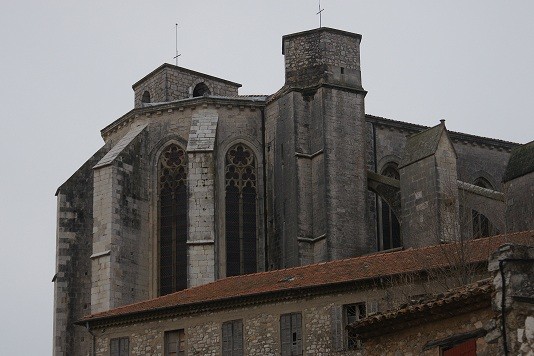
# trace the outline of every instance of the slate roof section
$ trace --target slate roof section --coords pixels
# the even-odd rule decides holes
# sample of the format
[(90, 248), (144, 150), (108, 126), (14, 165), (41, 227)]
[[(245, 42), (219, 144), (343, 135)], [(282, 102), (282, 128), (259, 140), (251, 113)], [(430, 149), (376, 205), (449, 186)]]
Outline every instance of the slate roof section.
[(438, 319), (450, 317), (457, 310), (461, 310), (460, 313), (464, 313), (470, 310), (478, 309), (485, 306), (487, 307), (491, 306), (491, 295), (494, 290), (493, 280), (489, 278), (469, 285), (456, 288), (434, 296), (425, 300), (415, 302), (408, 305), (403, 305), (398, 308), (381, 313), (374, 314), (358, 321), (348, 326), (349, 330), (359, 335), (360, 339), (364, 339), (379, 335), (383, 335), (397, 330), (419, 325), (423, 322), (429, 322)]
[(421, 132), (409, 136), (407, 140), (403, 157), (399, 165), (399, 168), (409, 165), (432, 155), (436, 152), (441, 136), (446, 131), (444, 123), (438, 125)]
[(533, 172), (534, 172), (534, 140), (528, 143), (514, 149), (512, 152), (507, 165), (503, 179), (503, 182), (506, 182)]
[(102, 167), (113, 163), (113, 162), (128, 145), (146, 128), (148, 124), (144, 124), (133, 128), (123, 137), (117, 143), (93, 168), (94, 169)]
[(211, 283), (187, 289), (171, 294), (87, 316), (77, 323), (83, 324), (86, 322), (115, 320), (127, 318), (131, 319), (142, 318), (159, 313), (165, 315), (218, 309), (225, 303), (236, 305), (260, 300), (269, 301), (324, 292), (325, 287), (332, 288), (343, 286), (357, 287), (356, 282), (362, 282), (381, 277), (409, 273), (414, 273), (431, 269), (446, 267), (463, 253), (469, 263), (483, 263), (487, 261), (490, 254), (504, 243), (514, 243), (534, 246), (534, 230), (506, 235), (501, 235), (469, 241), (463, 249), (456, 243), (446, 244), (394, 252), (385, 252), (347, 259), (285, 269), (231, 277), (218, 280)]

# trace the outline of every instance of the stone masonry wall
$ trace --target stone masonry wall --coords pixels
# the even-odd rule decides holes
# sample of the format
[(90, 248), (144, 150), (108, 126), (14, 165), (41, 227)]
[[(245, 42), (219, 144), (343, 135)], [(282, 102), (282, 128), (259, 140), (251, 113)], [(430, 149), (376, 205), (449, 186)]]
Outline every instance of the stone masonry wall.
[[(423, 348), (427, 342), (435, 340), (440, 340), (453, 335), (469, 332), (482, 328), (491, 320), (493, 314), (489, 307), (469, 313), (429, 323), (423, 323), (422, 325), (404, 330), (401, 330), (368, 340), (364, 344), (363, 354), (371, 356), (398, 355), (419, 355), (430, 356), (441, 355), (438, 346), (423, 352)], [(477, 338), (477, 355), (497, 356), (502, 355), (501, 351), (497, 345), (493, 344), (489, 344), (482, 338)]]
[(427, 245), (434, 245), (439, 243), (439, 227), (437, 223), (437, 212), (438, 208), (437, 203), (437, 179), (435, 169), (435, 156), (430, 156), (412, 164), (401, 168), (400, 173), (401, 196), (402, 216), (401, 235), (404, 247), (419, 247)]
[(142, 134), (120, 152), (110, 164), (94, 168), (94, 224), (91, 302), (91, 311), (96, 312), (141, 300), (149, 297), (149, 254), (148, 223), (149, 211), (147, 185), (147, 176), (140, 173), (146, 169), (141, 157), (145, 157), (144, 146), (146, 132)]
[(529, 173), (529, 174), (516, 178), (505, 183), (504, 188), (506, 208), (506, 228), (507, 232), (516, 232), (534, 229), (534, 173)]
[(155, 103), (173, 101), (192, 97), (192, 91), (197, 84), (202, 83), (206, 84), (212, 95), (233, 97), (238, 95), (238, 88), (237, 86), (210, 76), (177, 67), (168, 64), (134, 87), (134, 104), (135, 108), (142, 107), (143, 103), (141, 102), (144, 91), (150, 92), (151, 102)]
[(361, 88), (360, 59), (360, 46), (361, 36), (326, 28), (322, 28), (283, 37), (283, 53), (285, 57), (285, 71), (286, 85), (303, 87), (316, 84), (320, 81)]
[[(302, 298), (289, 301), (264, 303), (242, 307), (211, 312), (201, 312), (178, 317), (171, 317), (119, 326), (108, 326), (93, 330), (97, 338), (97, 355), (108, 355), (110, 338), (129, 337), (130, 355), (164, 355), (164, 335), (166, 331), (183, 329), (185, 333), (187, 355), (221, 355), (222, 324), (227, 321), (242, 319), (245, 355), (254, 356), (280, 355), (280, 318), (281, 314), (300, 312), (302, 316), (302, 335), (304, 355), (313, 356), (337, 355), (341, 356), (360, 355), (362, 350), (346, 350), (346, 333), (342, 314), (343, 306), (348, 304), (377, 302), (379, 310), (385, 310), (390, 306), (391, 298), (400, 286), (388, 286), (383, 288), (375, 286), (360, 286), (351, 291), (333, 292), (327, 295)], [(434, 290), (442, 290), (437, 284), (413, 284), (405, 287), (409, 293), (417, 294)], [(478, 319), (468, 318), (461, 323), (454, 324), (467, 328), (473, 325), (478, 326)], [(449, 329), (434, 331), (440, 335)], [(337, 329), (333, 328), (334, 323), (341, 323)], [(431, 332), (429, 327), (425, 332)]]
[[(493, 300), (493, 308), (496, 313), (495, 321), (492, 328), (486, 337), (487, 341), (498, 345), (503, 355), (505, 344), (510, 355), (532, 355), (534, 351), (534, 308), (532, 302), (534, 295), (534, 282), (532, 278), (534, 274), (534, 247), (509, 244), (500, 247), (498, 251), (494, 252), (490, 258), (488, 269), (494, 276), (493, 283), (496, 290)], [(503, 325), (507, 329), (503, 332)], [(506, 342), (503, 341), (506, 336)]]
[(75, 354), (85, 354), (90, 346), (90, 341), (81, 328), (73, 325), (74, 322), (90, 312), (90, 293), (86, 293), (91, 287), (91, 269), (90, 258), (92, 251), (92, 217), (93, 213), (92, 200), (93, 191), (92, 186), (93, 177), (92, 168), (104, 155), (110, 147), (106, 145), (99, 150), (86, 162), (79, 168), (77, 172), (58, 188), (57, 197), (57, 225), (56, 274), (54, 284), (54, 310), (53, 351), (54, 355), (63, 356)]

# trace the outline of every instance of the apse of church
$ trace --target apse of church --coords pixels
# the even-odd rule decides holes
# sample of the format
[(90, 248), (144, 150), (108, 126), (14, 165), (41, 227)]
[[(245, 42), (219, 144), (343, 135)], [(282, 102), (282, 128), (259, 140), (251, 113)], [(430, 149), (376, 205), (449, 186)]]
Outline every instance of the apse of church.
[[(72, 323), (89, 314), (156, 297), (226, 277), (346, 258), (383, 250), (436, 243), (447, 234), (438, 228), (433, 237), (421, 240), (415, 219), (440, 219), (439, 226), (458, 218), (459, 204), (476, 210), (502, 232), (505, 226), (496, 218), (499, 212), (504, 216), (503, 193), (473, 185), (482, 176), (498, 188), (514, 143), (448, 132), (443, 122), (433, 129), (365, 114), (360, 62), (360, 35), (325, 27), (282, 37), (282, 50), (285, 60), (285, 83), (275, 95), (237, 95), (240, 84), (169, 64), (162, 65), (134, 84), (134, 109), (100, 130), (105, 144), (58, 189), (57, 276), (55, 280), (55, 353), (81, 355), (90, 347), (86, 332)], [(438, 176), (425, 175), (425, 187), (412, 181), (423, 166), (429, 172), (439, 172)], [(423, 144), (425, 157), (405, 157), (408, 146), (417, 151)], [(421, 207), (436, 202), (435, 217)], [(442, 194), (445, 189), (456, 192), (452, 203)], [(473, 224), (461, 230), (472, 237)]]

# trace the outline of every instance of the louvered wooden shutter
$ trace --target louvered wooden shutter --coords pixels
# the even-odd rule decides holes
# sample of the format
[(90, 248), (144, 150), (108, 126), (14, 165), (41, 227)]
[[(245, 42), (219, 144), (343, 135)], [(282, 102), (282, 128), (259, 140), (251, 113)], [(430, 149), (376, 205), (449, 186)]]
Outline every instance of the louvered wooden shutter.
[(228, 322), (222, 324), (222, 355), (225, 356), (232, 356), (232, 324)]
[(291, 329), (291, 314), (285, 314), (281, 315), (280, 322), (280, 327), (281, 349), (281, 356), (291, 356), (291, 342), (292, 344), (291, 336), (292, 338)]
[(241, 320), (237, 320), (233, 322), (233, 352), (232, 356), (239, 356), (243, 355), (243, 324)]
[(120, 356), (128, 356), (129, 354), (129, 339), (127, 338), (121, 338), (119, 343), (120, 345)]
[(331, 309), (331, 326), (332, 346), (335, 351), (342, 351), (344, 348), (344, 335), (345, 331), (343, 327), (343, 306), (334, 305)]
[(292, 355), (302, 355), (302, 317), (300, 313), (293, 313), (291, 320), (292, 336), (293, 340), (292, 345)]
[(119, 341), (119, 339), (112, 339), (110, 342), (110, 356), (120, 356)]

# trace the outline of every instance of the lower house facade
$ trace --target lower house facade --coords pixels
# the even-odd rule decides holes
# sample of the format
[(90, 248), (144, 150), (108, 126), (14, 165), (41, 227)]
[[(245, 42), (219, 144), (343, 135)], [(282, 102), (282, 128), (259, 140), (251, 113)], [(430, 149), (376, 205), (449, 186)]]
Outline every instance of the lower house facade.
[[(488, 355), (502, 355), (502, 347), (498, 304), (492, 309), (492, 300), (499, 300), (503, 274), (506, 281), (513, 281), (524, 295), (509, 292), (506, 312), (510, 315), (508, 320), (509, 350), (516, 350), (518, 329), (523, 328), (523, 335), (533, 335), (527, 325), (532, 318), (532, 291), (523, 285), (533, 276), (532, 263), (518, 268), (511, 261), (504, 273), (499, 267), (503, 254), (509, 261), (534, 257), (534, 248), (520, 245), (534, 245), (534, 230), (459, 243), (452, 243), (371, 255), (304, 266), (227, 278), (160, 297), (90, 315), (77, 322), (78, 328), (84, 328), (93, 345), (93, 355), (315, 355), (397, 355), (412, 354), (439, 355), (445, 347), (458, 345), (454, 341), (475, 339), (476, 347)], [(532, 347), (532, 340), (524, 336), (525, 347)], [(488, 265), (488, 255), (497, 250), (492, 257)]]
[(365, 355), (441, 355), (445, 356), (462, 355), (532, 355), (534, 351), (534, 290), (533, 286), (534, 266), (534, 250), (533, 246), (503, 245), (490, 257), (489, 270), (494, 276), (469, 285), (453, 289), (427, 300), (415, 301), (408, 305), (361, 319), (348, 326), (348, 333), (365, 344)]

